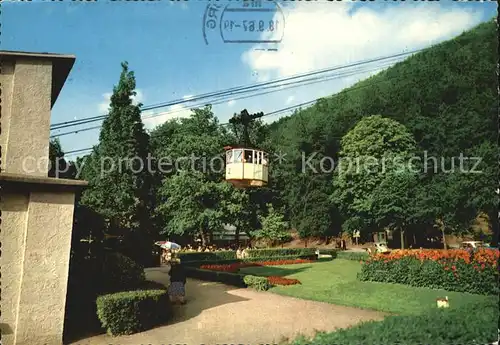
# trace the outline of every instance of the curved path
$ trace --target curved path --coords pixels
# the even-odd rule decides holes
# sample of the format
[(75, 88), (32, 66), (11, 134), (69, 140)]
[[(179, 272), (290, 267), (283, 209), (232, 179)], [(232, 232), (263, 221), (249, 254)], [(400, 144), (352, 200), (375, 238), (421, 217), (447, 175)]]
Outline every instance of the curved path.
[[(379, 312), (347, 307), (277, 295), (269, 292), (259, 292), (249, 289), (237, 288), (218, 283), (206, 282), (189, 279), (186, 285), (187, 301), (186, 305), (174, 307), (175, 318), (166, 325), (147, 331), (128, 336), (122, 336), (114, 338), (104, 334), (73, 343), (73, 345), (80, 344), (105, 345), (112, 344), (128, 345), (147, 344), (157, 345), (164, 344), (275, 344), (288, 339), (292, 339), (299, 334), (311, 336), (317, 331), (331, 331), (353, 325), (361, 321), (380, 320), (387, 314)], [(169, 277), (165, 268), (146, 269), (146, 279), (169, 285)]]

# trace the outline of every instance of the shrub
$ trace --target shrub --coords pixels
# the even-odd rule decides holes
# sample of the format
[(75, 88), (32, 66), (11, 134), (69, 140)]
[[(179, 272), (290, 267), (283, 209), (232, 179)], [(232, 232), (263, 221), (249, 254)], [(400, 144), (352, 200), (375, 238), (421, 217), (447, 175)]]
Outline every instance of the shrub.
[(411, 286), (433, 288), (487, 295), (499, 293), (497, 264), (498, 252), (490, 249), (481, 249), (474, 253), (470, 253), (464, 250), (409, 250), (395, 251), (387, 255), (376, 254), (370, 257), (363, 265), (358, 277), (361, 281), (370, 281), (406, 284)]
[(248, 262), (237, 263), (226, 265), (204, 265), (200, 266), (200, 269), (212, 270), (216, 271), (229, 272), (235, 273), (241, 268), (247, 267), (264, 266), (274, 266), (294, 264), (309, 263), (315, 262), (313, 260), (301, 259), (294, 259), (290, 260), (282, 260), (270, 261)]
[(331, 258), (336, 258), (338, 254), (338, 251), (335, 249), (319, 249), (320, 256), (321, 255), (330, 255), (333, 257)]
[(268, 276), (267, 278), (269, 283), (272, 285), (281, 285), (285, 286), (290, 285), (301, 284), (301, 282), (300, 281), (296, 279), (292, 279), (278, 276)]
[(228, 272), (224, 272), (202, 269), (192, 267), (188, 266), (185, 266), (185, 271), (187, 276), (193, 278), (208, 281), (218, 282), (234, 286), (241, 287), (246, 287), (243, 278), (244, 276), (240, 274)]
[(350, 260), (359, 261), (366, 260), (369, 258), (369, 254), (366, 252), (352, 252), (340, 251), (336, 253), (336, 258)]
[(315, 255), (316, 248), (270, 248), (266, 249), (253, 249), (247, 250), (248, 256), (250, 258), (269, 258), (285, 256), (298, 256), (311, 255), (309, 256)]
[(341, 344), (345, 345), (372, 344), (394, 344), (403, 342), (409, 345), (423, 344), (430, 345), (453, 344), (488, 344), (497, 340), (497, 333), (499, 312), (496, 304), (485, 302), (481, 303), (468, 305), (464, 308), (434, 309), (425, 314), (416, 316), (390, 316), (379, 322), (373, 321), (364, 323), (345, 329), (330, 333), (319, 333), (311, 341), (301, 337), (292, 342), (295, 345)]
[(96, 301), (97, 307), (97, 313), (102, 325), (111, 336), (130, 334), (150, 329), (167, 321), (172, 313), (169, 298), (166, 290), (148, 290), (121, 292), (99, 296)]
[(205, 261), (190, 261), (182, 263), (186, 266), (196, 267), (200, 267), (204, 265), (226, 265), (240, 263), (261, 262), (268, 261), (291, 260), (303, 259), (306, 260), (316, 260), (317, 256), (315, 255), (305, 255), (301, 256), (291, 255), (286, 256), (278, 257), (260, 257), (240, 259), (230, 260)]
[(249, 287), (254, 289), (258, 291), (264, 291), (268, 290), (271, 286), (271, 285), (268, 280), (267, 277), (256, 276), (252, 275), (245, 275), (244, 278), (244, 283)]
[(235, 260), (237, 259), (236, 255), (236, 251), (217, 251), (213, 252), (182, 252), (178, 254), (178, 256), (182, 262), (201, 261), (207, 261), (230, 260)]
[(135, 289), (141, 286), (145, 281), (145, 277), (144, 268), (129, 258), (119, 253), (110, 253), (105, 253), (102, 271), (102, 293), (108, 293)]

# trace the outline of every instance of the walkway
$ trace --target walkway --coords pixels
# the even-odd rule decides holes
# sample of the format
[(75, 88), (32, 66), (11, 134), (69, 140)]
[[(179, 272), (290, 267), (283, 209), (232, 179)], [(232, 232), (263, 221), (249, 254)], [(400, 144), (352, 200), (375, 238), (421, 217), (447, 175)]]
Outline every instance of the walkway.
[[(83, 344), (102, 345), (115, 344), (126, 345), (149, 344), (155, 345), (166, 344), (276, 344), (287, 339), (293, 339), (297, 334), (313, 335), (315, 331), (331, 331), (353, 325), (361, 321), (382, 319), (385, 314), (380, 312), (364, 310), (283, 296), (270, 293), (232, 287), (222, 284), (189, 279), (186, 286), (188, 302), (183, 306), (175, 306), (175, 318), (167, 325), (129, 336), (111, 337), (107, 335), (101, 335), (76, 342), (70, 345)], [(168, 284), (169, 277), (165, 269), (159, 268), (146, 269), (146, 279)]]

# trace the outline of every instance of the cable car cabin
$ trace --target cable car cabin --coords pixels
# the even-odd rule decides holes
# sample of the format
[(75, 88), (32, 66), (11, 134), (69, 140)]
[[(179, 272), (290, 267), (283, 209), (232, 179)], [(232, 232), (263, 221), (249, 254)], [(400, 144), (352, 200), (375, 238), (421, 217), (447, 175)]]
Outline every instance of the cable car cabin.
[(268, 157), (266, 153), (262, 151), (253, 149), (225, 147), (226, 151), (226, 180), (238, 188), (253, 187), (259, 187), (267, 185), (268, 179)]

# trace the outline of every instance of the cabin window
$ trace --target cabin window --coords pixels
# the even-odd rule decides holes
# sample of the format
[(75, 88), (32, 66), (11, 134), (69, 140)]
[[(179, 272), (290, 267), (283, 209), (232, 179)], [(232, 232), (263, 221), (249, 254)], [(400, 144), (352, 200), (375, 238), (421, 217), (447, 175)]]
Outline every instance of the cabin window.
[(234, 150), (234, 163), (241, 163), (243, 160), (243, 151), (241, 150)]
[(257, 151), (256, 153), (258, 158), (257, 159), (257, 163), (259, 164), (263, 164), (264, 157), (264, 153), (260, 151)]
[(267, 153), (266, 155), (263, 151), (262, 153), (262, 164), (264, 165), (268, 165), (268, 158)]
[(244, 150), (245, 153), (244, 158), (246, 163), (253, 163), (253, 150)]
[(232, 158), (233, 160), (233, 152), (234, 151), (230, 150), (226, 152), (226, 161), (227, 165), (229, 163), (233, 163)]

